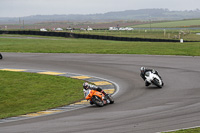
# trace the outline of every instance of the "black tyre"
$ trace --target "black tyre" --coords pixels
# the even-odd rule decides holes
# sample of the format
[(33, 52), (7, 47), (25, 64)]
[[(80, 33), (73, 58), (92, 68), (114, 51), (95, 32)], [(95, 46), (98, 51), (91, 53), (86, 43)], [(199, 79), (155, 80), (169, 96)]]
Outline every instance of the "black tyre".
[(114, 102), (114, 100), (112, 96), (110, 95), (109, 94), (107, 98), (110, 100), (110, 104), (113, 104)]
[(105, 106), (104, 105), (104, 104), (100, 97), (96, 96), (94, 96), (92, 97), (92, 101), (96, 106), (101, 107)]
[(0, 59), (3, 59), (3, 57), (0, 52)]
[(158, 79), (154, 78), (154, 80), (152, 82), (153, 84), (160, 88), (162, 88), (161, 84), (160, 86), (159, 83)]

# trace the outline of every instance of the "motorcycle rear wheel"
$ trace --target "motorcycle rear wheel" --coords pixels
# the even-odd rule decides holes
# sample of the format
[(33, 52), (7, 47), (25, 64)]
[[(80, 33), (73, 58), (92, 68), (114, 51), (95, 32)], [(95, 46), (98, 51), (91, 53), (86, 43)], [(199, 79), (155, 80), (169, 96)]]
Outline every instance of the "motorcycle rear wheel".
[(159, 83), (158, 79), (154, 78), (152, 82), (152, 83), (158, 87), (158, 88), (162, 88), (161, 84), (160, 86)]
[(92, 101), (96, 106), (101, 107), (105, 106), (104, 105), (104, 104), (100, 97), (96, 96), (94, 96), (92, 97)]

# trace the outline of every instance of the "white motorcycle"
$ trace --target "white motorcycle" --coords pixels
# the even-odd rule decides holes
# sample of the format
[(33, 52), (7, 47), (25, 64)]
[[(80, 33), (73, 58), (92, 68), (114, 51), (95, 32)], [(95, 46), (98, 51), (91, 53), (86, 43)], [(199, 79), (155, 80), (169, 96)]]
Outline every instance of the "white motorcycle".
[(162, 88), (164, 84), (161, 78), (156, 74), (154, 73), (156, 72), (153, 72), (149, 71), (145, 73), (146, 82), (147, 82), (156, 86), (160, 88)]

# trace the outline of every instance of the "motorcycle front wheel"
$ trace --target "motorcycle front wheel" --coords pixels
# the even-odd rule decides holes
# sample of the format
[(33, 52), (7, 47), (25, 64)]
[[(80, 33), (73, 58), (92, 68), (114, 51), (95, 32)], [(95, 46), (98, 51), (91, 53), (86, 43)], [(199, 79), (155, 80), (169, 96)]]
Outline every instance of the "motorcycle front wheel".
[(107, 97), (110, 102), (110, 104), (113, 104), (114, 103), (114, 99), (113, 98), (109, 93), (108, 97)]

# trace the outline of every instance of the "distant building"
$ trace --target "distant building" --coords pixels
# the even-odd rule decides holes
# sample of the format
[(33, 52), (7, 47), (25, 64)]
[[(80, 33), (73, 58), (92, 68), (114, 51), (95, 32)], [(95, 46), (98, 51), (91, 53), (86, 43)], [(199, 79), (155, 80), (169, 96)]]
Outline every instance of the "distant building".
[(92, 28), (88, 26), (87, 30), (90, 31), (94, 30)]
[(80, 29), (80, 30), (85, 31), (87, 29), (81, 28)]
[(109, 27), (109, 30), (118, 30), (118, 28), (116, 27)]
[(118, 27), (120, 28), (114, 27), (109, 27), (109, 30), (120, 30), (124, 31), (127, 30), (125, 31), (135, 30), (133, 28), (129, 27), (124, 27), (126, 28), (122, 27)]
[(124, 29), (129, 31), (130, 30), (134, 30), (134, 29), (130, 27), (127, 27)]
[(61, 28), (57, 28), (54, 30), (59, 31), (63, 31), (63, 29)]
[(48, 31), (44, 28), (41, 28), (40, 31)]

